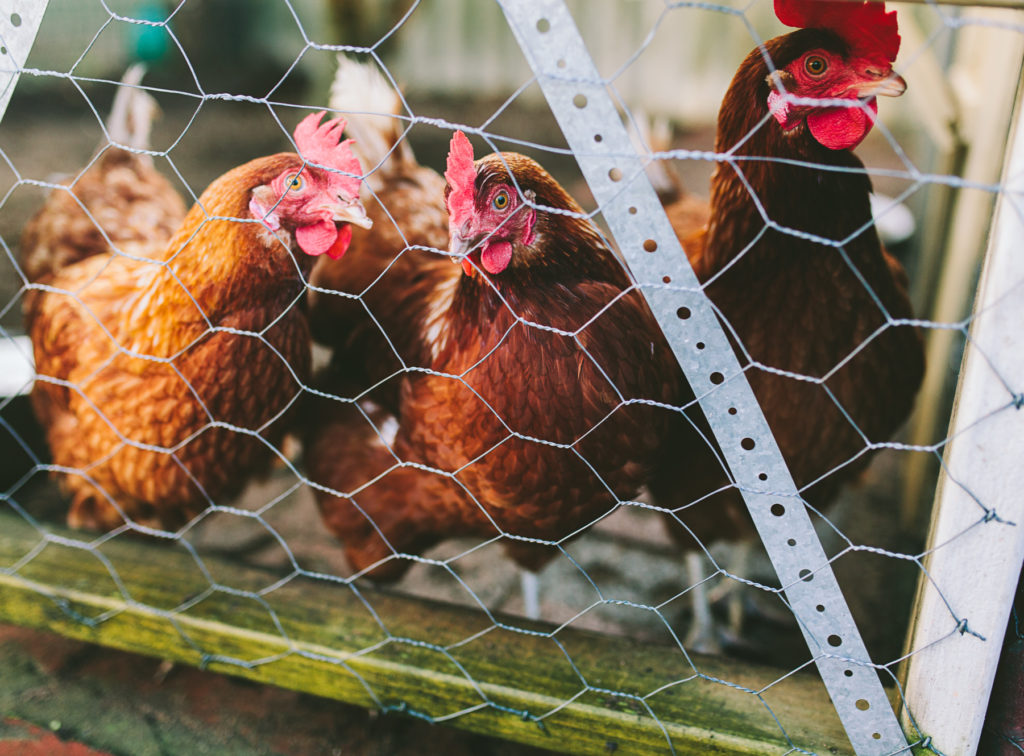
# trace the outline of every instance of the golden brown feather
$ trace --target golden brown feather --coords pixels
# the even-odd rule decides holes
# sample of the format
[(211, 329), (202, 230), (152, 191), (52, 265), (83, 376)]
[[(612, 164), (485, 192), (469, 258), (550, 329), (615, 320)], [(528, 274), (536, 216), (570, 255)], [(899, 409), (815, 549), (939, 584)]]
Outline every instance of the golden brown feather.
[(145, 252), (149, 243), (166, 241), (181, 223), (187, 209), (181, 197), (168, 180), (154, 168), (152, 156), (136, 150), (149, 149), (149, 134), (157, 108), (155, 101), (138, 86), (142, 73), (141, 67), (134, 66), (128, 70), (116, 95), (106, 127), (109, 140), (104, 140), (90, 165), (80, 174), (63, 182), (66, 189), (52, 191), (41, 208), (25, 226), (21, 240), (22, 267), (29, 281), (38, 282), (79, 260), (114, 249), (130, 246), (134, 253)]
[[(423, 365), (423, 357), (406, 337), (430, 326), (430, 292), (457, 277), (446, 257), (432, 250), (443, 250), (448, 244), (447, 214), (444, 203), (444, 179), (431, 169), (418, 163), (404, 135), (404, 123), (398, 116), (401, 103), (389, 84), (373, 70), (339, 55), (339, 71), (332, 90), (331, 106), (346, 113), (348, 134), (355, 139), (353, 148), (367, 171), (363, 199), (374, 228), (355, 235), (343, 261), (320, 258), (312, 273), (310, 298), (310, 319), (314, 340), (336, 350), (331, 379), (333, 390), (344, 395), (356, 396), (408, 365)], [(377, 399), (394, 406), (395, 383), (376, 393)]]
[[(476, 276), (446, 262), (456, 277), (437, 281), (428, 295), (429, 325), (409, 336), (431, 372), (414, 371), (402, 376), (393, 438), (381, 438), (350, 404), (316, 413), (326, 419), (309, 440), (310, 471), (315, 481), (336, 491), (317, 495), (326, 524), (342, 540), (352, 565), (382, 580), (398, 578), (411, 563), (394, 554), (416, 554), (437, 541), (465, 534), (487, 540), (504, 535), (505, 550), (521, 565), (534, 570), (558, 553), (555, 547), (534, 541), (561, 541), (637, 494), (657, 455), (671, 419), (667, 413), (632, 399), (668, 402), (681, 394), (679, 370), (642, 298), (633, 290), (620, 264), (588, 220), (537, 210), (528, 235), (514, 238), (508, 268), (488, 273), (476, 257)], [(476, 165), (479, 196), (511, 183), (503, 165), (508, 164), (518, 187), (537, 203), (581, 214), (580, 208), (540, 166), (525, 156), (507, 153), (482, 158)], [(344, 444), (353, 433), (372, 443)], [(386, 413), (370, 415), (382, 430)]]
[[(175, 530), (212, 503), (223, 503), (255, 475), (267, 470), (310, 373), (310, 332), (301, 299), (315, 253), (344, 253), (341, 223), (366, 223), (362, 209), (350, 194), (360, 183), (304, 162), (297, 154), (284, 153), (251, 161), (219, 177), (204, 192), (169, 239), (123, 243), (122, 253), (104, 251), (56, 271), (26, 301), (26, 323), (34, 348), (37, 378), (32, 395), (33, 405), (46, 430), (55, 464), (66, 470), (59, 476), (73, 497), (68, 519), (72, 526), (108, 529), (128, 522)], [(301, 145), (351, 171), (352, 159), (332, 123), (318, 124), (322, 114), (306, 117)], [(330, 224), (334, 224), (336, 242), (329, 241)]]

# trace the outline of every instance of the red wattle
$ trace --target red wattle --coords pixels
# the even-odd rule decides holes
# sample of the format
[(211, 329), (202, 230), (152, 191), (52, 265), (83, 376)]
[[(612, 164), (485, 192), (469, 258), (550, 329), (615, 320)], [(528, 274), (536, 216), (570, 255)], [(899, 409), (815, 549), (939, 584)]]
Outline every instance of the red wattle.
[(481, 253), (481, 264), (488, 273), (497, 274), (503, 271), (508, 265), (511, 259), (512, 253), (512, 246), (510, 242), (504, 241), (497, 241), (485, 245)]
[(316, 256), (324, 254), (331, 249), (338, 237), (338, 231), (336, 225), (331, 220), (324, 220), (313, 224), (298, 227), (295, 232), (295, 239), (299, 246), (305, 253)]
[(461, 264), (464, 272), (467, 276), (472, 277), (475, 275), (476, 270), (471, 262), (468, 257), (463, 257), (461, 260)]
[(345, 224), (338, 230), (337, 237), (335, 241), (325, 253), (332, 259), (339, 259), (344, 255), (348, 248), (352, 238), (352, 229), (350, 225)]
[(866, 136), (873, 126), (878, 103), (872, 98), (862, 107), (848, 108), (838, 107), (815, 110), (807, 116), (807, 125), (813, 137), (821, 144), (827, 148), (834, 150), (851, 149), (857, 146)]

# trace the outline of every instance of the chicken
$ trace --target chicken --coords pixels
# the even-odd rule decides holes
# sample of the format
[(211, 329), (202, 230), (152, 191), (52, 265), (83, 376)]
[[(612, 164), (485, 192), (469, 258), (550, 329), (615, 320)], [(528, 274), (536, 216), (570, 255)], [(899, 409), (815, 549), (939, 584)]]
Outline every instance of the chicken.
[(148, 150), (152, 122), (157, 110), (156, 102), (139, 86), (144, 69), (140, 64), (128, 69), (117, 92), (106, 126), (106, 135), (97, 154), (84, 171), (65, 183), (68, 189), (50, 192), (43, 208), (24, 227), (21, 243), (24, 272), (30, 281), (39, 281), (59, 270), (83, 259), (127, 243), (136, 244), (168, 240), (179, 226), (187, 209), (179, 194), (167, 179), (154, 168), (152, 156), (138, 150)]
[(355, 235), (343, 262), (321, 257), (313, 269), (309, 302), (313, 339), (335, 350), (329, 381), (333, 393), (356, 396), (375, 386), (375, 398), (396, 411), (397, 379), (382, 387), (377, 385), (409, 366), (425, 364), (415, 336), (426, 326), (431, 292), (457, 278), (443, 250), (448, 246), (448, 217), (444, 202), (444, 179), (432, 169), (419, 165), (405, 136), (398, 95), (375, 69), (339, 55), (337, 75), (333, 84), (330, 103), (332, 109), (349, 113), (348, 132), (354, 139), (353, 150), (366, 168), (364, 203), (374, 228)]
[(536, 161), (515, 153), (492, 154), (474, 163), (470, 142), (460, 131), (453, 138), (447, 166), (450, 252), (462, 264), (426, 293), (428, 320), (409, 319), (427, 370), (412, 370), (401, 378), (398, 412), (325, 399), (316, 415), (322, 421), (307, 437), (307, 463), (326, 525), (343, 541), (350, 564), (377, 579), (396, 579), (428, 546), (455, 535), (503, 540), (504, 548), (520, 566), (534, 571), (559, 552), (555, 546), (638, 493), (677, 414), (646, 402), (671, 403), (685, 390), (681, 372), (652, 316), (618, 260), (576, 203)]
[(351, 225), (370, 225), (358, 198), (361, 170), (347, 142), (339, 141), (345, 123), (338, 118), (321, 124), (323, 113), (306, 116), (294, 132), (300, 155), (283, 153), (254, 160), (223, 174), (206, 189), (168, 240), (122, 239), (118, 251), (103, 251), (43, 276), (26, 301), (27, 330), (32, 338), (37, 374), (31, 400), (45, 432), (62, 482), (72, 496), (68, 522), (75, 527), (111, 529), (130, 521), (136, 525), (174, 530), (213, 503), (221, 503), (266, 466), (286, 428), (292, 405), (307, 383), (310, 366), (310, 330), (300, 301), (315, 255), (342, 256), (351, 237)]
[[(870, 131), (877, 107), (874, 95), (900, 96), (906, 84), (891, 68), (899, 45), (895, 13), (886, 13), (881, 3), (776, 0), (776, 14), (786, 25), (807, 27), (770, 40), (747, 56), (734, 77), (720, 108), (715, 151), (729, 157), (718, 164), (711, 181), (710, 219), (695, 229), (692, 197), (665, 208), (695, 271), (734, 339), (737, 353), (796, 483), (808, 502), (820, 509), (866, 467), (878, 444), (888, 440), (909, 415), (923, 375), (922, 340), (912, 314), (903, 267), (883, 249), (871, 221), (870, 182), (861, 162), (851, 151)], [(670, 451), (651, 483), (652, 495), (702, 542), (754, 537), (753, 525), (713, 450), (699, 437), (685, 433), (665, 447)], [(841, 98), (854, 106), (818, 105), (794, 98)], [(683, 476), (677, 470), (680, 454), (691, 461)], [(689, 532), (675, 527), (683, 544), (694, 544)]]

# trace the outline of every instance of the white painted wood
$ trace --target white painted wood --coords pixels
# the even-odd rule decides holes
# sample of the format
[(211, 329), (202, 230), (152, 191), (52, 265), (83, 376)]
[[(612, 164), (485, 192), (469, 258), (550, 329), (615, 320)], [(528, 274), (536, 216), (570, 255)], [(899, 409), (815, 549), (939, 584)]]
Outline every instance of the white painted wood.
[(35, 375), (32, 345), (28, 336), (11, 336), (0, 329), (0, 404), (7, 397), (28, 394), (32, 387)]
[(905, 727), (914, 723), (942, 754), (970, 755), (976, 752), (1013, 597), (1024, 558), (1024, 318), (1024, 124), (1019, 90), (1017, 110), (988, 252), (984, 263), (954, 414), (929, 540), (929, 553), (918, 596), (906, 680)]
[[(957, 47), (947, 77), (956, 96), (956, 140), (963, 140), (965, 153), (961, 164), (949, 159), (930, 170), (941, 172), (954, 172), (966, 181), (991, 186), (999, 179), (1009, 138), (1008, 127), (1014, 108), (1015, 83), (1020, 76), (1024, 37), (1013, 25), (1022, 22), (1021, 13), (1004, 9), (974, 9), (971, 16), (986, 23), (967, 27), (958, 32)], [(947, 226), (938, 213), (928, 213), (926, 221), (945, 231), (944, 238), (924, 238), (922, 260), (912, 282), (916, 302), (930, 301), (930, 308), (919, 315), (940, 323), (956, 323), (970, 312), (974, 276), (983, 255), (995, 201), (988, 191), (965, 189), (959, 191)], [(942, 397), (955, 378), (950, 368), (951, 358), (963, 339), (959, 331), (933, 330), (926, 335), (926, 374), (920, 397)], [(904, 471), (903, 522), (907, 528), (918, 522), (918, 509), (928, 494), (926, 487), (933, 484), (935, 474), (931, 455), (911, 455)], [(944, 402), (934, 401), (920, 406), (911, 419), (907, 442), (916, 445), (936, 444), (947, 421)], [(918, 74), (929, 72), (916, 66), (906, 72), (909, 95), (918, 90)], [(943, 207), (936, 198), (937, 211)]]

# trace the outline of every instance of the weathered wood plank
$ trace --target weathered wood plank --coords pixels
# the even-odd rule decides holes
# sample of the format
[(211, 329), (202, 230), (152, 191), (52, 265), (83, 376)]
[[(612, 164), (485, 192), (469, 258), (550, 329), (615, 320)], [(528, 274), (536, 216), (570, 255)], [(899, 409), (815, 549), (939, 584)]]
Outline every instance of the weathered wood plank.
[(927, 545), (928, 555), (920, 582), (908, 645), (906, 726), (912, 717), (941, 753), (971, 755), (977, 749), (1011, 607), (1024, 557), (1024, 499), (1020, 496), (1024, 485), (1024, 379), (1024, 338), (1020, 327), (1024, 317), (1024, 262), (1019, 250), (1024, 228), (1024, 87), (1019, 83), (1013, 130), (988, 251), (982, 272), (954, 412)]
[[(89, 550), (82, 535), (47, 526), (47, 532), (71, 540), (71, 546), (49, 541), (28, 561), (23, 558), (43, 541), (38, 531), (13, 514), (0, 509), (0, 620), (44, 628), (64, 635), (370, 707), (396, 708), (462, 728), (571, 753), (665, 753), (670, 740), (678, 753), (725, 754), (784, 754), (794, 746), (816, 753), (852, 753), (819, 678), (812, 673), (793, 674), (702, 656), (689, 662), (678, 648), (653, 646), (566, 628), (552, 635), (550, 627), (513, 618), (489, 619), (484, 613), (386, 592), (299, 576), (262, 596), (214, 591), (191, 555), (182, 546), (118, 537)], [(224, 587), (258, 592), (277, 583), (282, 576), (203, 557), (203, 563)], [(512, 627), (539, 631), (536, 636), (517, 631)]]

